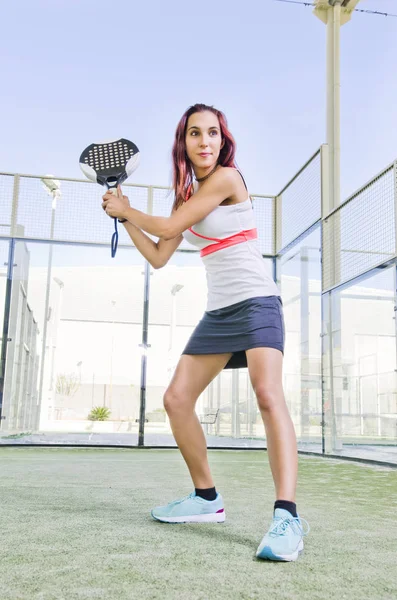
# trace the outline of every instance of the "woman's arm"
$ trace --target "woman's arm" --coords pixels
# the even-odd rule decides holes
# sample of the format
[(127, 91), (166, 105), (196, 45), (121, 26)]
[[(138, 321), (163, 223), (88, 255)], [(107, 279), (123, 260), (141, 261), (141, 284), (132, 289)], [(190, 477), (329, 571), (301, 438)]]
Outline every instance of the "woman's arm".
[(235, 169), (223, 167), (214, 173), (190, 199), (169, 217), (160, 217), (148, 215), (121, 202), (117, 196), (110, 197), (104, 202), (103, 206), (109, 216), (124, 218), (134, 225), (150, 234), (165, 240), (171, 240), (181, 235), (181, 233), (204, 218), (224, 200), (234, 194), (237, 186), (241, 183), (239, 175)]
[[(165, 265), (182, 241), (183, 237), (182, 235), (168, 241), (161, 239), (156, 243), (140, 229), (133, 224), (126, 221), (124, 224), (125, 228), (136, 248), (146, 260), (150, 263), (153, 268), (158, 269)], [(122, 194), (121, 188), (118, 187), (116, 196), (119, 206), (126, 208), (129, 207), (128, 198)], [(113, 193), (108, 191), (103, 197), (104, 202), (102, 206), (105, 211), (109, 200), (115, 197)]]
[(168, 241), (161, 239), (156, 243), (136, 226), (128, 222), (125, 222), (124, 226), (136, 248), (154, 269), (162, 268), (168, 261), (182, 241), (183, 239), (182, 235)]

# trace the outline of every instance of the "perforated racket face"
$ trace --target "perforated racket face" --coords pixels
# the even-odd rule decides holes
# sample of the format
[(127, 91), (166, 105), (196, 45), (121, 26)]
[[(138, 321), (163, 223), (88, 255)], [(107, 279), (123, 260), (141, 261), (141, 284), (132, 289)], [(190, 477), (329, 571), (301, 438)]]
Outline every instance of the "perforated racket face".
[(139, 163), (139, 148), (132, 142), (123, 138), (112, 142), (92, 144), (85, 149), (80, 157), (80, 167), (88, 178), (108, 187), (113, 187), (121, 183), (127, 179), (137, 167)]

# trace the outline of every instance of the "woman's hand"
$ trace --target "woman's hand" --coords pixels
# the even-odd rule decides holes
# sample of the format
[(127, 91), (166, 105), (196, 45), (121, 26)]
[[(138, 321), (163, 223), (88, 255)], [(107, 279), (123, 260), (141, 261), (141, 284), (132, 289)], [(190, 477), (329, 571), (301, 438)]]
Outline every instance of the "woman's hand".
[(122, 191), (120, 186), (117, 186), (117, 195), (110, 190), (109, 190), (102, 196), (103, 200), (102, 207), (108, 216), (113, 217), (120, 219), (126, 218), (126, 211), (130, 206), (128, 197), (123, 195)]

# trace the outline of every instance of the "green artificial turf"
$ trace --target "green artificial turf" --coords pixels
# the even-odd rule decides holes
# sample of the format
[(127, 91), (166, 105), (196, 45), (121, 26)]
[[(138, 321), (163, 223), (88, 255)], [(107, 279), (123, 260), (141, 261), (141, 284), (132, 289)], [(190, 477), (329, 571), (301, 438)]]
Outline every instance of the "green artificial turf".
[(255, 558), (255, 551), (271, 520), (274, 497), (274, 489), (266, 451), (209, 451), (209, 458), (216, 485), (224, 497), (227, 518), (225, 524), (192, 524), (170, 525), (152, 521), (150, 508), (188, 494), (192, 489), (187, 469), (177, 450), (24, 448), (0, 448), (0, 600), (156, 600), (311, 599), (391, 600), (397, 598), (397, 470), (317, 457), (300, 456), (297, 503), (299, 514), (309, 522), (311, 530), (305, 541), (305, 551), (296, 563), (261, 562)]

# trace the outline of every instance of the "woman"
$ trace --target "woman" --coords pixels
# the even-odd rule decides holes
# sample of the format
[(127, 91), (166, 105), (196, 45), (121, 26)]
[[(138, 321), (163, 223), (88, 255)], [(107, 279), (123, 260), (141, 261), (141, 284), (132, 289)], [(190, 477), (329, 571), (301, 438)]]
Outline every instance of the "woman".
[[(243, 179), (235, 165), (235, 143), (222, 112), (202, 104), (196, 104), (187, 110), (178, 124), (173, 149), (175, 203), (170, 217), (150, 216), (131, 207), (119, 187), (117, 197), (108, 191), (103, 197), (103, 207), (107, 214), (123, 222), (135, 246), (155, 269), (165, 265), (184, 238), (199, 248), (207, 272), (208, 292), (207, 310), (192, 335), (179, 361), (164, 398), (164, 403), (175, 439), (188, 467), (195, 489), (189, 496), (152, 510), (153, 518), (165, 522), (224, 522), (225, 514), (222, 496), (216, 490), (208, 462), (205, 436), (194, 410), (197, 399), (212, 380), (225, 368), (247, 367), (266, 431), (267, 447), (276, 493), (273, 521), (257, 550), (257, 557), (272, 560), (296, 560), (303, 547), (303, 523), (297, 514), (295, 500), (298, 461), (295, 431), (285, 402), (282, 385), (282, 370), (285, 332), (281, 298), (257, 244), (252, 204)], [(160, 238), (156, 244), (143, 231)]]

